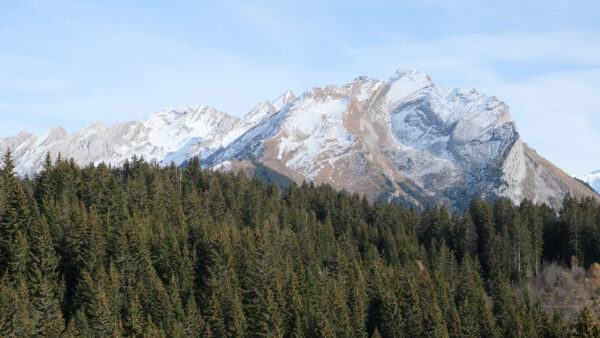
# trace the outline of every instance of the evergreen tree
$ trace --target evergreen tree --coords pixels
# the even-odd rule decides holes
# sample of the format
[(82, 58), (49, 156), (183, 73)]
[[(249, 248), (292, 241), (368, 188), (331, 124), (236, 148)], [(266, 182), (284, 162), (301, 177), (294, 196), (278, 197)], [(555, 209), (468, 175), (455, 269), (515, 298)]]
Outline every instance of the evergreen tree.
[(2, 273), (8, 268), (15, 273), (24, 269), (24, 257), (19, 256), (24, 254), (26, 243), (26, 239), (23, 232), (27, 231), (31, 221), (30, 212), (24, 191), (19, 183), (16, 181), (8, 185), (10, 190), (2, 213), (0, 217), (0, 273)]
[(56, 295), (57, 291), (53, 281), (49, 281), (47, 277), (43, 277), (43, 279), (32, 297), (33, 303), (32, 319), (34, 323), (34, 327), (33, 329), (34, 335), (49, 337), (58, 337), (65, 330), (65, 325), (62, 313), (60, 307), (60, 302)]
[(571, 337), (587, 337), (585, 338), (600, 337), (600, 326), (597, 321), (593, 318), (590, 310), (588, 307), (584, 307), (577, 318), (572, 322), (570, 326), (571, 332)]
[(55, 253), (54, 246), (46, 220), (38, 215), (36, 215), (36, 221), (29, 230), (30, 245), (28, 254), (27, 281), (32, 295), (36, 295), (43, 282), (49, 286), (55, 296), (58, 296), (58, 264), (58, 258)]
[(3, 177), (5, 182), (7, 182), (10, 186), (11, 182), (14, 178), (14, 171), (15, 167), (10, 148), (9, 148), (4, 155), (2, 161), (2, 166), (1, 173)]
[(474, 200), (463, 214), (434, 205), (423, 211), (389, 203), (370, 203), (366, 198), (311, 183), (292, 184), (283, 190), (240, 173), (223, 173), (202, 169), (197, 158), (190, 161), (187, 168), (165, 167), (136, 158), (117, 168), (102, 163), (79, 168), (74, 161), (58, 157), (53, 164), (48, 153), (43, 170), (32, 179), (21, 179), (13, 174), (14, 166), (10, 153), (6, 154), (0, 174), (0, 330), (6, 336), (111, 336), (164, 337), (170, 336), (239, 337), (369, 336), (402, 337), (594, 336), (597, 332), (596, 313), (589, 309), (567, 325), (557, 310), (551, 318), (538, 301), (534, 305), (522, 290), (532, 278), (539, 278), (542, 260), (565, 262), (573, 255), (585, 269), (600, 258), (600, 204), (592, 199), (566, 198), (561, 212), (526, 200), (516, 207), (509, 201)]
[(0, 282), (0, 330), (4, 336), (11, 337), (26, 337), (35, 334), (35, 325), (34, 318), (31, 317), (32, 312), (32, 306), (30, 302), (27, 288), (23, 280), (10, 281), (6, 275)]

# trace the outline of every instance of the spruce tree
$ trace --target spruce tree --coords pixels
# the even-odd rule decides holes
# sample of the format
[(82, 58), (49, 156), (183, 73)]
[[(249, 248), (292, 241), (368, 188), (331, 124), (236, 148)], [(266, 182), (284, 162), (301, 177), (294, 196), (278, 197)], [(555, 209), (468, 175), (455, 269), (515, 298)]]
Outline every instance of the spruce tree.
[(588, 307), (584, 307), (577, 318), (571, 323), (570, 328), (571, 330), (570, 335), (573, 337), (583, 337), (587, 338), (598, 337), (600, 336), (600, 326), (596, 320), (594, 319), (590, 310)]
[(28, 231), (31, 220), (30, 212), (25, 194), (19, 182), (16, 181), (9, 185), (10, 191), (0, 218), (0, 273), (3, 273), (7, 268), (21, 270), (25, 266), (15, 266), (24, 263), (23, 257), (19, 257), (24, 253), (25, 248), (22, 246), (26, 244), (24, 232)]

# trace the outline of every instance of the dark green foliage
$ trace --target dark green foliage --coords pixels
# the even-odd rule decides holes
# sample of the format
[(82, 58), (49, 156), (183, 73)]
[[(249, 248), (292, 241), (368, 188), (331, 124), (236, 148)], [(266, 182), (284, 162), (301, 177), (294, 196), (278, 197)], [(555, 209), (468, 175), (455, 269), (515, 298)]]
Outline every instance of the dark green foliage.
[(201, 169), (198, 159), (191, 159), (185, 168), (160, 167), (135, 157), (115, 169), (104, 164), (80, 168), (71, 160), (46, 158), (43, 171), (28, 181), (14, 176), (11, 155), (4, 156), (0, 180), (0, 329), (3, 335), (11, 336), (259, 337), (339, 336), (344, 337), (490, 337), (509, 336), (548, 337), (597, 334), (598, 326), (588, 311), (567, 326), (558, 313), (552, 317), (538, 304), (511, 291), (511, 283), (524, 282), (539, 272), (542, 259), (568, 262), (573, 254), (584, 266), (600, 260), (600, 207), (592, 200), (567, 199), (559, 217), (552, 209), (525, 201), (518, 207), (502, 199), (494, 202), (474, 200), (464, 213), (451, 213), (444, 207), (431, 207), (419, 212), (415, 208), (385, 203), (371, 203), (357, 195), (334, 191), (330, 186), (296, 185), (258, 163), (254, 179), (241, 174), (213, 172)]

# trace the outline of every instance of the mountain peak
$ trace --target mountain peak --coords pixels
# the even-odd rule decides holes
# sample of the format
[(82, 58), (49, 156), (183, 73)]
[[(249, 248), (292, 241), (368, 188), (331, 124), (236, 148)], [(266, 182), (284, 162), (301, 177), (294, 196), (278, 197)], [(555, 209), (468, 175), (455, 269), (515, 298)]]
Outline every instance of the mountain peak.
[(97, 120), (80, 130), (80, 132), (91, 132), (103, 130), (107, 128), (105, 124), (101, 121), (99, 120)]
[(538, 202), (558, 206), (565, 193), (586, 197), (590, 192), (573, 179), (568, 177), (521, 142), (515, 123), (511, 121), (508, 106), (493, 96), (487, 97), (472, 89), (450, 89), (436, 86), (428, 76), (414, 69), (398, 70), (387, 83), (360, 76), (350, 84), (309, 89), (296, 99), (292, 105), (260, 123), (222, 149), (217, 150), (203, 161), (204, 166), (214, 167), (225, 161), (246, 161), (249, 156), (298, 182), (305, 180), (330, 184), (334, 187), (364, 194), (373, 200), (401, 198), (418, 203), (426, 203), (429, 197), (456, 206), (476, 196), (495, 196), (507, 198), (517, 203), (525, 198)]
[(68, 135), (66, 131), (64, 130), (62, 126), (56, 126), (58, 127), (53, 127), (49, 129), (43, 133), (38, 137), (37, 138), (37, 144), (35, 145), (48, 144), (53, 143), (63, 139)]
[(22, 138), (27, 137), (31, 137), (35, 136), (35, 135), (27, 130), (23, 130), (21, 131), (14, 136)]
[(296, 98), (295, 94), (290, 90), (288, 90), (282, 94), (271, 103), (275, 108), (277, 112), (278, 111), (280, 110)]
[(393, 82), (403, 78), (409, 79), (415, 81), (423, 81), (423, 80), (431, 82), (431, 81), (430, 77), (426, 74), (422, 73), (418, 70), (416, 69), (409, 68), (407, 69), (400, 69), (396, 70), (394, 74), (389, 78), (389, 82)]

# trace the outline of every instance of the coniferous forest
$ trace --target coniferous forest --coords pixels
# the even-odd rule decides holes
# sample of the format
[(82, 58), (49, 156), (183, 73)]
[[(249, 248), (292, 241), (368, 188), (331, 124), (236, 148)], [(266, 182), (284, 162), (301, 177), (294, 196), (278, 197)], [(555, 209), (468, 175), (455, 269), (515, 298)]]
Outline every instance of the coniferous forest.
[(570, 317), (545, 305), (521, 286), (536, 279), (550, 262), (565, 267), (565, 271), (599, 269), (600, 253), (600, 206), (597, 201), (566, 198), (560, 211), (526, 201), (517, 206), (505, 200), (473, 200), (465, 211), (451, 211), (440, 205), (419, 209), (384, 203), (371, 203), (355, 194), (334, 191), (330, 186), (306, 184), (284, 187), (239, 173), (204, 171), (194, 158), (184, 168), (164, 167), (135, 158), (116, 168), (102, 164), (80, 168), (71, 160), (46, 158), (43, 171), (31, 178), (18, 178), (9, 152), (3, 157), (0, 175), (0, 330), (3, 336), (96, 337), (113, 336), (164, 337), (599, 337), (600, 330), (594, 309), (587, 306)]

